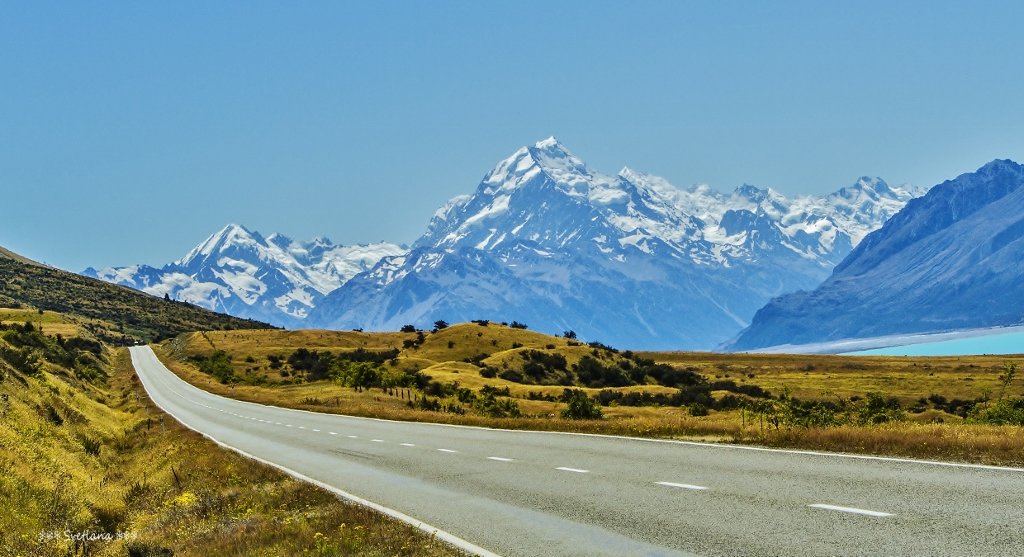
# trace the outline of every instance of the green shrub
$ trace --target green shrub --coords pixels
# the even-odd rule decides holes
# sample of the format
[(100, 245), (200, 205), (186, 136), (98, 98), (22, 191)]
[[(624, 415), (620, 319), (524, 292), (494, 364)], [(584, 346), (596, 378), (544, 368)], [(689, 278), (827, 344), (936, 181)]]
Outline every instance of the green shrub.
[(698, 403), (693, 403), (687, 408), (691, 416), (697, 417), (708, 416), (709, 412), (708, 408), (704, 404)]
[(974, 422), (997, 425), (1015, 425), (1020, 426), (1024, 425), (1024, 398), (1019, 398), (1015, 399), (1002, 399), (993, 403), (977, 405), (970, 415), (970, 420)]
[(568, 406), (562, 411), (561, 416), (566, 419), (583, 420), (601, 419), (603, 414), (597, 402), (587, 396), (584, 391), (577, 389), (568, 389), (565, 398)]

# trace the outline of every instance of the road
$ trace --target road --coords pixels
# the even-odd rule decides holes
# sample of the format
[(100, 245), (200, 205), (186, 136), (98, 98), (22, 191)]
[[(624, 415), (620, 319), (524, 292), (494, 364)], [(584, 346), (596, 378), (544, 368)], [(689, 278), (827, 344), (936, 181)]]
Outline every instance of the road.
[(440, 528), (442, 535), (477, 553), (511, 556), (748, 555), (1020, 555), (1024, 548), (1024, 470), (745, 447), (574, 434), (513, 431), (356, 418), (271, 407), (224, 398), (192, 387), (165, 368), (148, 347), (133, 347), (130, 354), (137, 373), (153, 402), (184, 424), (229, 447), (346, 495), (367, 501), (426, 529)]

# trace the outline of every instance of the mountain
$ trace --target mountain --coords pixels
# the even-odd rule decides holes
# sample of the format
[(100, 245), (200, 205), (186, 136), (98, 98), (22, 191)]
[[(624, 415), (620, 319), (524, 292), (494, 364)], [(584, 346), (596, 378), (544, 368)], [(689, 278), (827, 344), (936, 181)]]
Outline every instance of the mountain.
[(1024, 255), (1024, 166), (1008, 160), (994, 160), (977, 170), (933, 187), (924, 197), (912, 201), (880, 229), (868, 235), (836, 268), (832, 276), (812, 292), (797, 292), (774, 300), (756, 313), (751, 326), (726, 347), (732, 350), (747, 350), (765, 347), (909, 333), (934, 332), (1024, 323), (1024, 291), (1021, 287)]
[(127, 288), (42, 265), (0, 247), (0, 308), (28, 308), (60, 312), (73, 319), (77, 319), (82, 328), (90, 332), (99, 340), (119, 345), (154, 341), (191, 331), (231, 329), (254, 329), (269, 328), (268, 324), (217, 313), (185, 303), (169, 301)]
[(306, 323), (338, 328), (395, 329), (406, 323), (428, 326), (435, 320), (459, 321), (477, 319), (526, 322), (543, 331), (556, 333), (571, 329), (584, 338), (638, 348), (710, 348), (735, 334), (766, 301), (782, 293), (817, 285), (856, 244), (920, 191), (893, 187), (876, 178), (863, 178), (829, 196), (803, 196), (790, 200), (773, 190), (745, 185), (726, 195), (703, 185), (679, 190), (663, 179), (626, 168), (613, 177), (595, 172), (552, 137), (517, 151), (489, 171), (472, 195), (458, 196), (436, 212), (425, 233), (408, 253), (384, 258), (370, 271), (357, 275), (317, 303)]
[(317, 238), (309, 242), (297, 242), (279, 234), (264, 237), (237, 224), (229, 224), (187, 253), (183, 258), (159, 268), (143, 265), (100, 269), (86, 268), (84, 275), (127, 286), (158, 296), (164, 295), (228, 314), (263, 320), (281, 326), (300, 327), (309, 312), (324, 296), (358, 273), (369, 269), (383, 257), (403, 254), (406, 248), (386, 243), (350, 246), (335, 245), (325, 238)]

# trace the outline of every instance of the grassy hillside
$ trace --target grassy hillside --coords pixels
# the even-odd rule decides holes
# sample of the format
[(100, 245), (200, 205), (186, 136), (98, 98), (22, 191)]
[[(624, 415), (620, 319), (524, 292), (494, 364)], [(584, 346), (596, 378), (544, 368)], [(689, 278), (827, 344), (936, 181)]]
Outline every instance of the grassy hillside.
[(25, 309), (59, 312), (107, 344), (124, 345), (165, 339), (188, 331), (215, 329), (251, 329), (270, 328), (267, 324), (251, 320), (245, 320), (209, 311), (190, 304), (160, 299), (134, 290), (38, 264), (3, 249), (0, 253), (0, 308)]
[(160, 355), (178, 374), (201, 387), (233, 397), (306, 409), (380, 417), (513, 428), (579, 431), (728, 441), (999, 463), (1024, 464), (1024, 381), (1016, 376), (1015, 357), (987, 356), (952, 358), (915, 358), (676, 353), (636, 353), (491, 323), (466, 323), (426, 332), (382, 333), (323, 331), (216, 331), (186, 334), (157, 348)]
[(329, 493), (286, 476), (270, 468), (225, 451), (162, 414), (148, 399), (134, 376), (126, 349), (105, 347), (87, 333), (77, 337), (74, 320), (48, 311), (42, 317), (42, 332), (36, 324), (0, 324), (0, 502), (0, 555), (195, 556), (303, 555), (430, 556), (458, 555), (454, 550), (409, 527), (364, 508), (344, 503)]

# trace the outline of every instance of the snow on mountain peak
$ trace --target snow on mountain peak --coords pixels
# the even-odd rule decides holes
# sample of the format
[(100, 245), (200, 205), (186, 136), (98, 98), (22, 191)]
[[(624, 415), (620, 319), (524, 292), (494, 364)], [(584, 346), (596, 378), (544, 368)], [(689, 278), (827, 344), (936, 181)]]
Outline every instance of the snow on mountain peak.
[(203, 242), (194, 248), (184, 257), (175, 262), (175, 264), (186, 267), (198, 261), (202, 261), (233, 246), (244, 247), (251, 247), (265, 241), (257, 233), (253, 233), (243, 226), (235, 223), (230, 223), (209, 237)]
[(547, 149), (557, 147), (561, 147), (561, 143), (553, 136), (549, 136), (549, 137), (543, 140), (539, 141), (534, 144), (534, 147), (538, 149)]
[(486, 250), (513, 249), (523, 240), (548, 253), (593, 243), (610, 257), (621, 257), (611, 242), (643, 250), (656, 243), (674, 253), (674, 257), (705, 264), (731, 265), (736, 259), (753, 260), (773, 254), (788, 254), (830, 270), (864, 235), (882, 224), (912, 197), (910, 190), (892, 189), (879, 178), (861, 177), (855, 184), (828, 196), (801, 196), (791, 200), (773, 189), (744, 184), (727, 196), (703, 184), (681, 190), (663, 178), (624, 166), (614, 177), (595, 172), (553, 137), (516, 151), (487, 174), (474, 195), (455, 198), (436, 212), (426, 234), (415, 243), (417, 247), (450, 250), (463, 246)]
[(498, 191), (511, 191), (534, 182), (534, 179), (546, 175), (559, 184), (570, 187), (584, 185), (590, 176), (590, 172), (584, 163), (552, 137), (536, 143), (531, 147), (522, 147), (514, 152), (511, 156), (498, 163), (492, 171), (486, 175), (481, 185), (481, 192), (494, 193)]
[(349, 246), (334, 245), (327, 237), (318, 237), (308, 242), (296, 242), (281, 234), (272, 234), (265, 238), (239, 224), (229, 224), (190, 250), (186, 256), (160, 269), (146, 266), (137, 266), (86, 271), (90, 276), (136, 288), (158, 296), (165, 294), (215, 310), (258, 319), (285, 326), (296, 326), (324, 295), (340, 286), (355, 275), (371, 268), (382, 258), (404, 254), (408, 248), (385, 243)]

